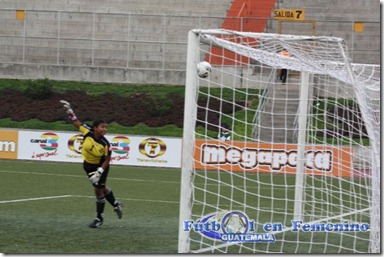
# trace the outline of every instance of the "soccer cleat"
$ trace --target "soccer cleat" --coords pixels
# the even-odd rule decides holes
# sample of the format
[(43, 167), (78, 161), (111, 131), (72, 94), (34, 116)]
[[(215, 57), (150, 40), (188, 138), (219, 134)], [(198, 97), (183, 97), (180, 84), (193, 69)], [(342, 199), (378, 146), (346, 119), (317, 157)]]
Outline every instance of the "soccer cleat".
[(102, 225), (103, 224), (103, 220), (99, 219), (100, 218), (96, 218), (92, 221), (93, 222), (89, 224), (89, 227), (94, 228), (96, 228)]
[(123, 207), (122, 203), (121, 203), (117, 201), (115, 207), (114, 206), (114, 211), (115, 211), (119, 219), (121, 219), (123, 214), (122, 211), (122, 205)]

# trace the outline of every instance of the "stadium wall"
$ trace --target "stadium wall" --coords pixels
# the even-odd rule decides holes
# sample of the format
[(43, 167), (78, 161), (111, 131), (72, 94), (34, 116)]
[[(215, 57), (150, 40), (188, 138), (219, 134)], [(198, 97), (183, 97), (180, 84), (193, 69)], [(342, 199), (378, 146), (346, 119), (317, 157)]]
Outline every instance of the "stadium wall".
[(0, 78), (19, 79), (29, 79), (48, 78), (53, 80), (66, 81), (77, 81), (98, 82), (117, 83), (140, 84), (161, 84), (180, 85), (185, 82), (185, 70), (156, 70), (124, 68), (96, 67), (69, 66), (61, 65), (28, 64), (0, 64)]
[[(273, 11), (268, 18), (260, 16), (256, 10), (260, 9), (258, 3), (264, 0), (248, 0), (243, 3), (249, 3), (243, 12), (234, 17), (228, 17), (235, 14), (229, 12), (233, 0), (221, 0), (219, 5), (216, 0), (195, 1), (179, 0), (167, 0), (163, 5), (154, 8), (156, 0), (143, 0), (139, 1), (117, 0), (100, 1), (82, 0), (65, 1), (53, 0), (17, 0), (0, 0), (0, 78), (14, 78), (25, 79), (45, 77), (56, 80), (63, 80), (147, 84), (164, 84), (181, 85), (185, 83), (187, 32), (191, 29), (198, 28), (205, 29), (216, 28), (226, 25), (225, 21), (230, 21), (242, 28), (249, 28), (249, 24), (263, 23), (264, 32), (278, 33), (278, 22), (273, 19)], [(307, 1), (303, 0), (287, 1), (276, 1), (274, 8), (305, 8), (306, 19), (317, 21), (317, 35), (326, 36), (336, 36), (344, 38), (349, 49), (352, 62), (380, 64), (380, 7), (378, 2), (367, 3), (363, 0), (348, 0), (346, 4), (340, 4), (336, 1)], [(311, 29), (307, 29), (308, 24), (284, 23), (282, 33), (295, 34), (312, 33)], [(364, 31), (354, 31), (355, 22), (361, 22)], [(268, 0), (270, 9), (274, 1)]]

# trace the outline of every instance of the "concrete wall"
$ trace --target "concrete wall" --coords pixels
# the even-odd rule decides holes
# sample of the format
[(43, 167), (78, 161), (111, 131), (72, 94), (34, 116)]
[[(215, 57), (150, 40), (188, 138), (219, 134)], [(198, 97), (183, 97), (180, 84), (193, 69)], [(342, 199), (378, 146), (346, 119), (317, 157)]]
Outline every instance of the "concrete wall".
[[(0, 77), (11, 78), (25, 78), (48, 77), (53, 79), (74, 80), (86, 80), (103, 82), (184, 84), (185, 79), (187, 32), (194, 28), (219, 28), (232, 1), (228, 0), (92, 0), (1, 0), (0, 6)], [(307, 19), (317, 19), (317, 34), (343, 37), (351, 51), (353, 61), (376, 64), (380, 62), (380, 23), (379, 4), (373, 1), (368, 4), (363, 0), (345, 0), (341, 1), (323, 0), (312, 1), (298, 0), (279, 0), (275, 8), (305, 8)], [(302, 25), (284, 24), (283, 33), (301, 35), (306, 33), (307, 28), (303, 29)], [(352, 20), (365, 21), (364, 33), (351, 33)], [(26, 20), (16, 20), (15, 15), (16, 9), (26, 9)], [(267, 32), (276, 32), (278, 22), (271, 20)]]
[[(380, 64), (380, 1), (352, 0), (314, 0), (310, 1), (304, 0), (279, 0), (276, 5), (276, 8), (283, 9), (290, 9), (303, 8), (305, 11), (305, 20), (315, 20), (317, 27), (315, 31), (316, 35), (321, 36), (330, 36), (339, 37), (344, 39), (350, 51), (350, 56), (353, 62), (373, 64)], [(282, 33), (286, 34), (301, 35), (312, 35), (312, 24), (308, 23), (298, 23), (286, 22), (282, 24)], [(364, 22), (364, 28), (363, 32), (353, 32), (353, 26), (354, 22)], [(276, 22), (271, 22), (267, 32), (278, 33), (278, 27)]]
[(194, 1), (186, 0), (0, 0), (0, 9), (10, 8), (15, 9), (41, 10), (81, 12), (96, 12), (119, 13), (161, 14), (167, 14), (189, 16), (225, 16), (226, 12), (231, 2), (230, 0), (192, 0)]
[[(185, 80), (186, 52), (187, 36), (189, 30), (196, 28), (217, 28), (223, 19), (220, 17), (182, 16), (151, 14), (118, 14), (82, 12), (52, 11), (27, 11), (25, 21), (15, 20), (15, 10), (0, 10), (0, 22), (5, 25), (0, 31), (0, 63), (7, 65), (7, 71), (0, 71), (0, 76), (6, 77), (17, 72), (10, 72), (11, 67), (15, 67), (22, 64), (27, 65), (27, 69), (16, 69), (20, 71), (30, 70), (35, 63), (40, 69), (37, 74), (54, 79), (60, 78), (56, 74), (44, 73), (49, 70), (41, 67), (48, 66), (55, 66), (50, 70), (56, 70), (58, 66), (63, 66), (63, 74), (67, 75), (67, 80), (79, 80), (78, 76), (72, 76), (65, 71), (78, 67), (104, 70), (111, 69), (125, 70), (134, 69), (141, 69), (144, 77), (133, 77), (127, 78), (117, 77), (112, 80), (123, 83), (140, 83), (144, 81), (161, 83), (183, 84)], [(162, 74), (168, 73), (173, 70), (177, 79), (171, 78), (165, 81), (155, 79)], [(160, 75), (145, 79), (145, 70), (151, 70), (148, 75), (155, 71)], [(31, 72), (23, 74), (18, 74), (18, 77), (30, 78)], [(100, 77), (101, 81), (110, 81), (108, 77), (104, 80)], [(12, 66), (7, 64), (18, 64)]]
[(61, 65), (21, 64), (0, 64), (1, 78), (32, 79), (43, 78), (49, 76), (50, 79), (57, 80), (61, 80), (99, 82), (128, 83), (149, 84), (160, 84), (181, 85), (185, 79), (185, 71), (179, 70), (160, 70), (113, 68), (105, 67), (89, 67), (85, 66), (81, 67)]

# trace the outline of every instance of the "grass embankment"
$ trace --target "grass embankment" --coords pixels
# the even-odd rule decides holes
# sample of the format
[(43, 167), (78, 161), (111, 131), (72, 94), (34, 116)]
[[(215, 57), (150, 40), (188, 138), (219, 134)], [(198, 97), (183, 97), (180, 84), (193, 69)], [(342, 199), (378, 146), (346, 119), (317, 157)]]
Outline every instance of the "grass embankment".
[[(54, 92), (61, 93), (68, 91), (84, 91), (89, 95), (96, 96), (106, 94), (116, 94), (122, 96), (128, 96), (139, 93), (144, 94), (148, 93), (155, 94), (157, 97), (162, 98), (168, 96), (170, 93), (184, 96), (184, 86), (154, 85), (132, 85), (122, 84), (100, 83), (65, 81), (39, 80), (38, 83), (48, 82)], [(139, 124), (129, 127), (122, 126), (116, 122), (109, 124), (109, 133), (117, 133), (137, 135), (150, 135), (163, 136), (182, 137), (182, 128), (172, 125), (168, 125), (161, 127), (150, 127), (144, 124)], [(9, 118), (0, 119), (0, 128), (32, 129), (71, 131), (76, 130), (73, 126), (64, 120), (55, 122), (46, 122), (36, 119), (32, 119), (24, 121), (14, 121)], [(25, 92), (30, 89), (32, 80), (2, 79), (0, 81), (0, 95), (1, 91), (10, 89)], [(87, 123), (92, 121), (83, 121)]]
[[(0, 91), (10, 89), (30, 93), (40, 93), (39, 90), (47, 90), (43, 84), (49, 84), (49, 89), (57, 93), (63, 93), (69, 91), (85, 91), (88, 95), (97, 96), (105, 94), (116, 94), (120, 96), (126, 96), (129, 102), (129, 96), (137, 94), (149, 94), (158, 99), (165, 99), (176, 96), (184, 98), (185, 86), (156, 85), (141, 85), (123, 84), (101, 83), (82, 82), (66, 81), (38, 80), (39, 81), (8, 79), (2, 79), (0, 82)], [(109, 124), (109, 133), (137, 135), (169, 136), (174, 137), (182, 137), (183, 129), (175, 125), (171, 124), (159, 127), (151, 127), (141, 123), (128, 127), (120, 125), (118, 121)], [(208, 99), (203, 103), (208, 103), (212, 98), (223, 99), (229, 103), (235, 101), (249, 102), (252, 107), (257, 107), (259, 90), (252, 90), (253, 95), (251, 99), (242, 89), (234, 91), (230, 89), (210, 88), (200, 88), (199, 96), (199, 100)], [(32, 129), (71, 131), (75, 130), (72, 125), (65, 121), (45, 122), (37, 119), (33, 119), (22, 121), (15, 121), (7, 117), (0, 120), (0, 127), (5, 128)], [(229, 125), (235, 129), (234, 139), (241, 140), (245, 138), (239, 138), (235, 135), (245, 135), (250, 136), (251, 130), (250, 124), (255, 112), (246, 112), (241, 108), (235, 111), (235, 119), (231, 118), (232, 114), (220, 116), (221, 121)], [(196, 128), (199, 134), (199, 132), (215, 138), (217, 135), (217, 129), (206, 130), (200, 126)], [(30, 84), (36, 82), (36, 86)], [(83, 122), (91, 122), (86, 120)], [(183, 112), (183, 109), (178, 111)], [(241, 121), (247, 121), (246, 123)]]
[[(224, 123), (232, 128), (232, 136), (234, 140), (243, 140), (252, 138), (253, 121), (258, 107), (261, 91), (257, 89), (243, 89), (200, 87), (198, 93), (199, 98), (198, 111), (199, 115), (196, 129), (197, 137), (207, 137), (216, 138), (218, 131), (217, 124)], [(179, 97), (184, 100), (185, 86), (155, 85), (142, 85), (62, 81), (40, 80), (34, 81), (30, 80), (2, 79), (0, 83), (0, 92), (9, 89), (21, 91), (27, 94), (44, 93), (44, 84), (49, 84), (49, 89), (57, 93), (62, 93), (70, 91), (83, 91), (92, 96), (97, 96), (105, 94), (114, 94), (125, 97), (129, 102), (129, 97), (138, 94), (151, 94), (150, 100), (155, 104), (154, 109), (160, 110), (159, 115), (164, 111), (174, 108), (169, 106), (171, 97)], [(344, 135), (344, 131), (350, 130), (349, 122), (355, 122), (352, 124), (364, 124), (358, 114), (355, 121), (349, 121), (352, 117), (351, 110), (358, 110), (358, 104), (351, 99), (316, 98), (312, 106), (312, 119), (309, 126), (308, 141), (317, 144), (325, 143), (339, 145), (360, 144), (369, 145), (369, 139), (361, 137), (359, 133), (353, 136)], [(180, 125), (170, 124), (162, 126), (149, 126), (144, 123), (139, 123), (132, 126), (124, 126), (120, 124), (118, 118), (109, 124), (109, 133), (119, 134), (182, 137), (183, 131)], [(37, 119), (32, 119), (21, 121), (15, 121), (6, 116), (0, 120), (0, 128), (34, 129), (66, 131), (76, 131), (72, 125), (64, 120), (60, 121), (45, 122)], [(221, 108), (229, 104), (231, 112), (223, 113)], [(216, 115), (216, 124), (211, 121), (212, 115)], [(182, 107), (178, 107), (176, 111), (184, 113)], [(216, 107), (209, 106), (215, 101)], [(162, 119), (162, 115), (154, 118)], [(134, 115), (133, 112), (126, 115)], [(88, 123), (92, 121), (83, 120)], [(349, 114), (345, 114), (348, 109)], [(330, 120), (333, 116), (335, 120)], [(218, 101), (220, 106), (216, 105)]]

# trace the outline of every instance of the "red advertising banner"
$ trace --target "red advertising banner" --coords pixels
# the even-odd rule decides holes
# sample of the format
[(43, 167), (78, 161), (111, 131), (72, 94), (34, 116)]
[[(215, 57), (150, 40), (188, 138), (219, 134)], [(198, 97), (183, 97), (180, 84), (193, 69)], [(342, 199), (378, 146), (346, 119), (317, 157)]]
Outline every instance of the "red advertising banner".
[[(194, 157), (196, 169), (224, 169), (230, 171), (265, 172), (284, 173), (295, 174), (298, 160), (297, 148), (297, 144), (272, 144), (253, 142), (233, 142), (229, 143), (216, 140), (196, 140)], [(348, 147), (321, 145), (312, 145), (305, 148), (305, 170), (306, 174), (321, 175), (327, 175), (341, 177), (350, 177), (352, 174), (352, 149)]]

